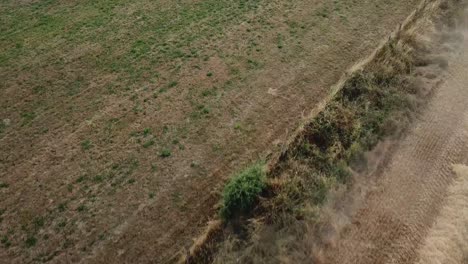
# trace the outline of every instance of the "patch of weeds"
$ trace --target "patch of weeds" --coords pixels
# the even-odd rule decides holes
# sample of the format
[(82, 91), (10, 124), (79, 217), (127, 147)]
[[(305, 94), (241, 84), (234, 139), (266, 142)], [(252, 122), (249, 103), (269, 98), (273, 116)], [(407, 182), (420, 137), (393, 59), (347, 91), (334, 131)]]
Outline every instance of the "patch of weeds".
[(222, 149), (222, 145), (218, 143), (213, 143), (212, 146), (212, 150), (215, 152), (220, 152)]
[(366, 161), (365, 154), (364, 156), (365, 151), (364, 147), (358, 142), (354, 142), (347, 151), (346, 155), (350, 165), (354, 167), (356, 167), (360, 165), (360, 164), (364, 164)]
[(202, 91), (201, 95), (204, 97), (213, 96), (217, 95), (216, 94), (216, 88), (212, 88), (214, 89), (209, 89)]
[(242, 124), (240, 122), (236, 122), (234, 125), (234, 129), (239, 131), (243, 131), (244, 130)]
[(36, 217), (34, 220), (34, 224), (35, 228), (40, 228), (44, 226), (45, 221), (43, 217)]
[(144, 143), (143, 143), (142, 147), (143, 145), (143, 148), (148, 148), (154, 145), (155, 143), (156, 142), (152, 139), (150, 140), (149, 140)]
[(205, 106), (201, 106), (201, 108), (199, 108), (199, 109), (201, 113), (201, 114), (206, 115), (210, 113), (210, 109)]
[(168, 88), (172, 88), (178, 85), (178, 82), (176, 81), (172, 81), (168, 84)]
[(248, 59), (247, 62), (249, 66), (250, 69), (257, 69), (261, 67), (261, 64), (258, 62), (254, 60), (250, 59)]
[(135, 183), (137, 181), (133, 178), (132, 178), (128, 180), (128, 183), (131, 184)]
[(5, 234), (0, 240), (0, 242), (3, 246), (7, 248), (11, 246), (11, 241), (9, 239)]
[(192, 118), (197, 119), (204, 117), (208, 117), (211, 111), (207, 106), (203, 105), (199, 105), (196, 107), (196, 111), (194, 111), (191, 115)]
[(60, 203), (57, 208), (59, 212), (64, 212), (67, 208), (67, 207), (66, 203)]
[(32, 112), (24, 112), (20, 114), (23, 119), (21, 126), (24, 126), (32, 122), (36, 117), (36, 113)]
[(40, 85), (33, 87), (33, 93), (36, 94), (40, 94), (40, 95), (44, 94), (46, 90), (44, 86)]
[(151, 170), (152, 172), (156, 172), (158, 168), (157, 164), (151, 164)]
[(85, 82), (84, 77), (78, 77), (78, 78), (70, 83), (69, 82), (67, 93), (68, 96), (74, 96), (78, 94), (81, 90), (81, 88), (85, 86)]
[(8, 188), (9, 186), (10, 185), (4, 182), (0, 182), (0, 189), (4, 188)]
[(3, 220), (3, 216), (2, 218), (3, 213), (7, 210), (3, 209), (0, 209), (0, 224)]
[(173, 202), (179, 209), (184, 210), (186, 209), (186, 205), (184, 201), (181, 193), (177, 192), (176, 192), (172, 194), (172, 198)]
[(207, 77), (212, 77), (213, 75), (213, 73), (212, 72), (208, 72), (207, 75)]
[(78, 178), (76, 181), (76, 183), (80, 183), (85, 181), (86, 180), (86, 176), (84, 175), (83, 175), (79, 177)]
[(323, 8), (317, 11), (316, 14), (316, 15), (321, 17), (324, 18), (328, 18), (329, 14), (328, 8), (327, 7), (323, 7)]
[(28, 248), (35, 246), (37, 243), (37, 239), (33, 236), (28, 236), (26, 240), (25, 241), (25, 246)]
[(150, 192), (148, 195), (149, 199), (153, 199), (155, 197), (155, 193), (154, 192)]
[(244, 213), (251, 209), (260, 194), (266, 187), (266, 177), (263, 163), (258, 163), (233, 176), (224, 189), (222, 197), (222, 206), (220, 212), (221, 216), (225, 221), (240, 213)]
[(0, 124), (0, 134), (1, 134), (6, 130), (7, 126), (5, 123), (6, 122), (1, 121)]
[(77, 209), (78, 212), (84, 212), (86, 210), (86, 206), (82, 204), (78, 206)]
[(116, 87), (116, 86), (112, 84), (108, 84), (104, 87), (106, 88), (107, 94), (112, 95), (113, 95), (117, 94)]
[(331, 173), (338, 181), (339, 182), (343, 183), (347, 182), (347, 181), (351, 175), (351, 172), (349, 171), (347, 163), (345, 161), (341, 160), (331, 168)]
[(164, 149), (160, 152), (159, 156), (163, 158), (167, 158), (171, 156), (171, 151), (168, 149)]
[(92, 180), (94, 181), (92, 182), (99, 183), (100, 183), (104, 181), (104, 176), (100, 175), (95, 175), (97, 176), (94, 176)]
[(149, 128), (145, 128), (142, 133), (143, 133), (143, 136), (146, 137), (150, 135), (151, 133), (151, 129)]
[(144, 112), (144, 106), (141, 106), (139, 102), (138, 102), (132, 107), (132, 111), (134, 114), (138, 114), (139, 113)]
[(92, 142), (89, 140), (85, 140), (81, 142), (82, 151), (83, 150), (88, 150), (92, 148), (93, 146)]
[(283, 36), (280, 34), (278, 34), (277, 39), (277, 45), (278, 49), (282, 49), (284, 47), (284, 43)]
[(100, 241), (104, 240), (106, 236), (105, 233), (103, 233), (98, 236), (98, 240)]
[(139, 58), (145, 55), (150, 51), (150, 47), (149, 44), (142, 40), (138, 40), (133, 44), (132, 48), (130, 52), (134, 58)]

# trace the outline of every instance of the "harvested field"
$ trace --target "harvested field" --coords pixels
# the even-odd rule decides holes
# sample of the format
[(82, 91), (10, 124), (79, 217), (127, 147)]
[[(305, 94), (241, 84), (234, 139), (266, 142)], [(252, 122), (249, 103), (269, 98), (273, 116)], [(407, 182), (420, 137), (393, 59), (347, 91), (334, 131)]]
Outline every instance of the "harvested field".
[(49, 0), (21, 1), (5, 0), (0, 3), (0, 228), (0, 263), (76, 263), (172, 263), (180, 259), (195, 238), (201, 234), (208, 220), (216, 218), (220, 192), (232, 173), (280, 151), (290, 136), (316, 106), (329, 95), (331, 87), (350, 66), (372, 52), (386, 36), (416, 8), (420, 0), (393, 1), (381, 0), (345, 1), (305, 0), (291, 1), (277, 0), (131, 1), (59, 1)]

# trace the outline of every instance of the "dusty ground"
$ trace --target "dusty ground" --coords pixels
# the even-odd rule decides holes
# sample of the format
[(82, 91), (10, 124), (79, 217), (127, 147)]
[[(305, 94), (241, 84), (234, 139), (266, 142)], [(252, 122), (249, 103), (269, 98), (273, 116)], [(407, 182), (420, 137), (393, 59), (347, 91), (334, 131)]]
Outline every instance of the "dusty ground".
[(377, 46), (378, 42), (411, 12), (419, 1), (366, 0), (362, 1), (328, 1), (322, 0), (276, 1), (107, 1), (3, 1), (0, 5), (0, 196), (0, 262), (11, 263), (52, 262), (56, 263), (77, 262), (150, 262), (159, 263), (174, 262), (215, 212), (213, 207), (218, 200), (217, 192), (232, 172), (274, 151), (310, 110), (328, 93), (328, 89), (346, 69)]
[[(466, 213), (468, 198), (468, 191), (466, 183), (468, 159), (468, 93), (467, 85), (468, 53), (468, 36), (465, 31), (454, 38), (450, 38), (451, 34), (442, 34), (445, 47), (449, 50), (456, 50), (455, 54), (442, 52), (437, 56), (446, 56), (448, 61), (448, 71), (442, 75), (441, 70), (430, 66), (417, 67), (416, 72), (427, 79), (442, 78), (444, 82), (436, 91), (428, 107), (411, 127), (407, 136), (392, 149), (385, 166), (357, 183), (353, 212), (350, 219), (340, 221), (349, 223), (342, 225), (339, 239), (331, 242), (323, 260), (327, 263), (468, 263), (468, 217)], [(452, 42), (460, 37), (465, 39), (460, 42)], [(466, 23), (461, 28), (466, 29)]]

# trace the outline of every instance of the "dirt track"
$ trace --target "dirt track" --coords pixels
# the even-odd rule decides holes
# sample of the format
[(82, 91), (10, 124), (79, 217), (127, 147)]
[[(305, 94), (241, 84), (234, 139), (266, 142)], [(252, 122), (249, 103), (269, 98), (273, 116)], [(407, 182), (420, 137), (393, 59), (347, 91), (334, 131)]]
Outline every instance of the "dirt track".
[[(372, 186), (361, 186), (364, 191), (360, 193), (363, 197), (348, 225), (343, 228), (339, 239), (326, 254), (325, 263), (468, 263), (468, 217), (466, 213), (468, 197), (467, 180), (468, 148), (468, 73), (468, 40), (465, 32), (463, 43), (457, 52), (448, 57), (448, 70), (443, 78), (444, 82), (436, 90), (427, 108), (409, 130), (407, 135), (393, 148), (384, 166), (372, 175), (376, 179)], [(430, 79), (435, 78), (429, 68), (421, 67), (417, 69)]]

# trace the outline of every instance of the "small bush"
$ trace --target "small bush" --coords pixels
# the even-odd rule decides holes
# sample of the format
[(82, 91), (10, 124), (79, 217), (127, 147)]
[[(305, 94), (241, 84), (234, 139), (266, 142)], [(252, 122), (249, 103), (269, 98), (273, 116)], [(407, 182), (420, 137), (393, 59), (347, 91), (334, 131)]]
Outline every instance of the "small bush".
[(86, 140), (82, 142), (81, 141), (81, 146), (83, 150), (87, 150), (91, 149), (92, 145), (92, 142), (90, 140)]
[(263, 164), (258, 163), (248, 168), (236, 175), (229, 181), (224, 190), (223, 195), (223, 204), (220, 212), (223, 219), (226, 220), (240, 213), (244, 213), (251, 209), (257, 199), (259, 194), (265, 189), (266, 185), (265, 179), (266, 179), (264, 168)]
[(31, 247), (35, 246), (37, 242), (37, 239), (35, 237), (31, 236), (29, 236), (25, 241), (26, 248), (27, 246), (28, 248)]
[(171, 156), (171, 151), (168, 149), (163, 149), (160, 153), (160, 157), (165, 158), (167, 158)]

